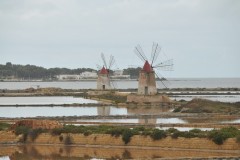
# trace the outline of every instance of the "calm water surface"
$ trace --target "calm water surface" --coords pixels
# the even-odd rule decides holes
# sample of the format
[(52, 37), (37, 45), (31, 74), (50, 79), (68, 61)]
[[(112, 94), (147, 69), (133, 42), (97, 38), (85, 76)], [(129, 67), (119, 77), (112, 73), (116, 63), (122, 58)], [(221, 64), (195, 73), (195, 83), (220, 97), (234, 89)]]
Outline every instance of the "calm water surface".
[(190, 101), (195, 98), (207, 99), (210, 100), (214, 101), (227, 102), (240, 102), (240, 95), (182, 95), (178, 96), (172, 96), (171, 99), (179, 101), (179, 100), (183, 100)]
[(98, 101), (94, 100), (86, 99), (78, 97), (64, 96), (47, 96), (45, 97), (0, 97), (0, 105), (13, 105), (20, 104), (18, 105), (29, 104), (70, 104), (77, 103), (81, 104), (90, 103), (98, 103)]
[(182, 124), (186, 123), (188, 122), (179, 118), (154, 118), (152, 119), (98, 119), (82, 120), (77, 120), (77, 122), (98, 122), (105, 123), (103, 122), (114, 123), (134, 123), (138, 124), (136, 123), (152, 124), (177, 124), (175, 123)]
[[(168, 83), (168, 88), (215, 88), (219, 87), (224, 88), (240, 88), (240, 78), (186, 78), (172, 79), (170, 78)], [(96, 82), (94, 81), (76, 81), (72, 82), (0, 82), (0, 89), (24, 89), (32, 87), (40, 86), (41, 88), (48, 87), (56, 87), (66, 89), (95, 89), (96, 87)], [(137, 88), (138, 84), (138, 81), (114, 81), (115, 87), (115, 88), (120, 89)], [(161, 82), (157, 82), (159, 88), (164, 88), (161, 84)]]
[(128, 114), (126, 108), (106, 107), (58, 107), (57, 106), (53, 107), (39, 107), (36, 106), (32, 107), (0, 107), (0, 117), (8, 117), (12, 118), (21, 117), (40, 117), (38, 116), (46, 117), (65, 116), (92, 116), (103, 115), (101, 116), (108, 115), (126, 115)]

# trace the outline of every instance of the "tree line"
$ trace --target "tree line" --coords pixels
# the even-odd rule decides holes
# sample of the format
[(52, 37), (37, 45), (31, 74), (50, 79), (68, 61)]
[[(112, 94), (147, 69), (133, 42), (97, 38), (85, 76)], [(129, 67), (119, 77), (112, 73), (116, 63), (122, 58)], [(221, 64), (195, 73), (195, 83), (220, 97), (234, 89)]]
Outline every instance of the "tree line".
[[(0, 64), (0, 79), (6, 79), (6, 78), (10, 79), (14, 78), (19, 79), (52, 79), (56, 78), (57, 75), (66, 74), (79, 74), (86, 71), (92, 72), (93, 71), (97, 71), (97, 70), (90, 68), (79, 68), (75, 69), (63, 68), (57, 68), (59, 67), (54, 68), (50, 68), (48, 69), (40, 66), (30, 65), (29, 64), (25, 65), (13, 64), (11, 62), (7, 62), (4, 66), (4, 64)], [(136, 68), (128, 68), (123, 70), (123, 74), (126, 75), (130, 75), (131, 78), (135, 78), (137, 77), (139, 73), (140, 67)]]

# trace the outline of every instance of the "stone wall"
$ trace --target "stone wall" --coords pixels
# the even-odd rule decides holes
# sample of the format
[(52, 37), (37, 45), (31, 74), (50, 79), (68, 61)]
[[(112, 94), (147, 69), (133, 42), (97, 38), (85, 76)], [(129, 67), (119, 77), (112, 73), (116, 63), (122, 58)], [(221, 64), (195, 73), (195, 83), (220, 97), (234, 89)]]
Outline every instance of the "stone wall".
[[(173, 139), (169, 137), (159, 140), (154, 141), (148, 136), (141, 136), (137, 135), (132, 137), (130, 143), (126, 145), (128, 146), (132, 146), (153, 147), (164, 147), (171, 148), (192, 149), (215, 149), (220, 150), (218, 149), (225, 150), (240, 150), (240, 144), (237, 143), (235, 138), (230, 138), (225, 141), (223, 145), (218, 145), (216, 144), (212, 141), (205, 138), (183, 138)], [(124, 142), (122, 140), (121, 136), (119, 137), (114, 137), (110, 135), (104, 134), (94, 134), (87, 136), (82, 135), (84, 134), (69, 134), (72, 138), (73, 143), (76, 144), (84, 145), (88, 144), (89, 145), (106, 145), (121, 146), (125, 146)], [(62, 142), (59, 140), (59, 136), (53, 136), (49, 134), (41, 134), (35, 141), (35, 143), (52, 144), (64, 144), (64, 139)], [(63, 134), (63, 137), (66, 138), (67, 134)]]
[(141, 95), (133, 94), (129, 94), (127, 97), (127, 102), (131, 102), (142, 103), (146, 102), (153, 103), (167, 103), (171, 102), (171, 101), (168, 96), (164, 95)]
[[(181, 138), (173, 139), (170, 137), (165, 138), (160, 140), (153, 140), (148, 136), (144, 136), (136, 135), (132, 137), (130, 142), (126, 145), (124, 143), (122, 140), (121, 136), (117, 137), (114, 137), (110, 135), (106, 134), (92, 134), (88, 136), (84, 136), (83, 134), (68, 134), (72, 139), (73, 144), (82, 145), (92, 145), (121, 146), (127, 146), (150, 147), (157, 147), (170, 148), (193, 149), (202, 149), (225, 150), (240, 150), (240, 144), (236, 142), (236, 138), (230, 138), (225, 141), (223, 145), (218, 145), (213, 142), (212, 141), (205, 138)], [(63, 138), (61, 142), (59, 136), (52, 136), (51, 134), (47, 133), (43, 133), (38, 136), (34, 142), (36, 144), (64, 144), (64, 139), (66, 138), (67, 134), (62, 134)], [(4, 131), (0, 132), (0, 144), (7, 143), (15, 143), (19, 140), (20, 136), (16, 136), (13, 132), (9, 132)], [(29, 139), (28, 142), (32, 142)]]

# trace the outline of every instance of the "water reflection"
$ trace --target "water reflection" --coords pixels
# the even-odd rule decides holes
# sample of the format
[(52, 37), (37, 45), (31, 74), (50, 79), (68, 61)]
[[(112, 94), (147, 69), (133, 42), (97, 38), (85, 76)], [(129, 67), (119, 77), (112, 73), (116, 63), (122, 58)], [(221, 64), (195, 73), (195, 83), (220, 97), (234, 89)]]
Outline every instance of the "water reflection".
[[(146, 107), (135, 109), (137, 108), (125, 108), (110, 106), (88, 107), (80, 106), (82, 107), (73, 107), (69, 106), (69, 107), (56, 106), (52, 107), (44, 106), (30, 106), (26, 107), (0, 107), (0, 117), (12, 118), (25, 117), (46, 117), (67, 116), (99, 116), (120, 115), (142, 115), (146, 114), (151, 115), (157, 115), (163, 112), (167, 112), (171, 111), (171, 108), (167, 107), (152, 107), (146, 108)], [(157, 120), (152, 120), (155, 121)]]
[[(160, 107), (144, 107), (132, 108), (128, 108), (128, 114), (142, 115), (146, 114), (153, 115), (157, 115), (164, 112), (169, 112), (171, 111), (171, 107), (165, 106), (160, 106), (162, 107), (158, 106)], [(157, 123), (157, 118), (140, 118), (139, 120), (138, 118), (138, 123), (141, 124), (157, 124), (158, 122)]]
[(188, 123), (188, 122), (179, 118), (144, 118), (136, 119), (138, 118), (134, 118), (130, 119), (91, 119), (77, 120), (78, 123), (84, 122), (95, 123), (129, 123), (138, 124), (136, 123), (143, 124), (152, 124), (150, 125), (157, 124), (181, 124)]
[(233, 103), (235, 102), (239, 102), (240, 98), (240, 95), (183, 95), (179, 96), (171, 96), (171, 98), (178, 101), (181, 100), (190, 101), (195, 98), (199, 98), (206, 99), (214, 101), (227, 102)]
[(14, 105), (18, 104), (19, 105), (34, 104), (38, 105), (39, 104), (70, 104), (77, 103), (81, 104), (90, 103), (98, 103), (98, 101), (89, 99), (79, 98), (81, 97), (63, 96), (53, 96), (47, 97), (49, 96), (38, 97), (34, 96), (36, 97), (0, 97), (0, 105)]
[(93, 159), (102, 159), (106, 160), (125, 159), (143, 159), (172, 158), (200, 157), (213, 157), (240, 156), (240, 152), (221, 152), (221, 150), (202, 150), (204, 151), (198, 150), (186, 150), (188, 149), (182, 150), (175, 149), (157, 148), (152, 148), (154, 147), (148, 148), (128, 148), (120, 147), (122, 148), (112, 147), (94, 147), (72, 146), (63, 146), (57, 145), (53, 146), (33, 145), (35, 146), (27, 145), (22, 146), (15, 146), (14, 150), (13, 147), (0, 147), (1, 151), (0, 152), (0, 156), (8, 156), (12, 160), (17, 160), (21, 159), (28, 160), (42, 159), (61, 160), (66, 160), (66, 159), (70, 160)]
[(104, 116), (111, 115), (127, 115), (127, 108), (107, 107), (61, 107), (57, 106), (53, 107), (38, 107), (34, 106), (36, 107), (0, 107), (0, 117), (16, 118), (17, 117), (40, 117), (38, 116), (46, 117), (65, 116), (89, 116), (106, 115)]

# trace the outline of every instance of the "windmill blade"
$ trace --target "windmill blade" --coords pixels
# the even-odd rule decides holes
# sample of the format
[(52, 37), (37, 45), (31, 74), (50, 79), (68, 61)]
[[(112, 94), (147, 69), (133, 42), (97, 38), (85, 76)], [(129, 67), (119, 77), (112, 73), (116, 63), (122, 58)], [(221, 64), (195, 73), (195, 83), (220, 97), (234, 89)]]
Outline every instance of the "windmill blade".
[(109, 69), (110, 70), (115, 63), (115, 61), (114, 56), (110, 55), (109, 64), (108, 70)]
[(173, 59), (168, 59), (170, 60), (167, 60), (157, 64), (154, 66), (152, 67), (154, 68), (166, 71), (172, 71), (173, 69)]
[(153, 64), (156, 60), (158, 57), (161, 50), (161, 47), (157, 44), (159, 43), (153, 43), (152, 47), (151, 58), (151, 65), (153, 65)]
[(117, 86), (117, 84), (115, 84), (115, 83), (110, 75), (109, 76), (110, 84), (115, 90)]
[(147, 58), (144, 53), (140, 45), (137, 45), (134, 50), (135, 54), (144, 62), (147, 61)]
[(101, 57), (103, 61), (105, 68), (108, 69), (107, 67), (106, 58), (105, 60), (105, 56), (102, 52), (101, 54)]
[[(164, 77), (163, 76), (159, 76), (160, 75), (159, 73), (158, 74), (155, 72), (155, 74), (158, 79), (158, 81), (157, 82), (159, 82), (160, 81), (161, 83), (165, 88), (169, 88), (167, 87), (169, 85), (170, 82)], [(160, 85), (158, 84), (160, 86)], [(158, 75), (159, 74), (159, 75)], [(167, 83), (168, 83), (168, 84)]]

